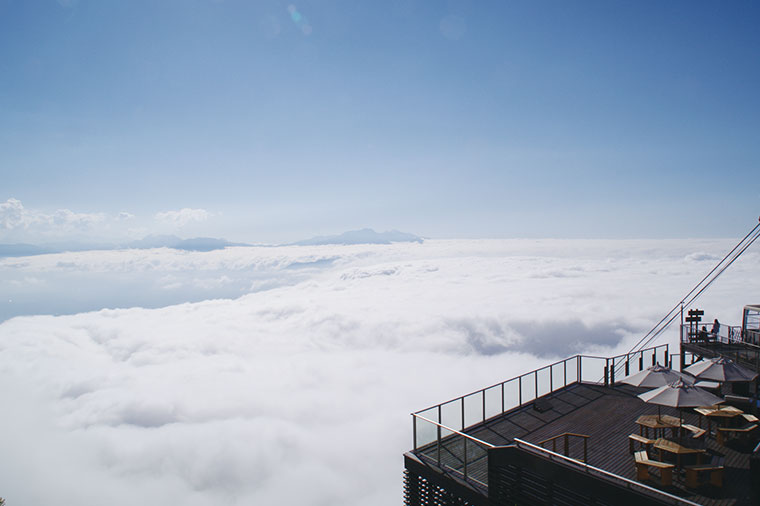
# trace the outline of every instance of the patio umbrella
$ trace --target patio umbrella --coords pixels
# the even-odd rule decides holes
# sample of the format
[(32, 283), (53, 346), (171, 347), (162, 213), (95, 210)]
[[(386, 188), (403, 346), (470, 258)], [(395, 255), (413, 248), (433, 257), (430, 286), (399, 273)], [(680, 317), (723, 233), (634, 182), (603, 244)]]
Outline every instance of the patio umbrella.
[[(658, 417), (660, 410), (660, 406), (667, 406), (681, 409), (682, 408), (716, 405), (725, 401), (723, 399), (707, 391), (681, 380), (678, 380), (670, 384), (639, 394), (638, 397), (645, 402), (658, 405)], [(682, 417), (680, 423), (682, 426)]]
[(658, 363), (653, 366), (631, 375), (624, 378), (619, 382), (639, 387), (647, 387), (652, 388), (664, 386), (674, 382), (680, 379), (692, 385), (693, 380), (685, 375), (668, 367), (663, 366)]
[(741, 382), (754, 380), (758, 374), (737, 364), (729, 359), (722, 357), (717, 357), (710, 359), (697, 362), (684, 369), (684, 371), (700, 379), (717, 381), (722, 382)]

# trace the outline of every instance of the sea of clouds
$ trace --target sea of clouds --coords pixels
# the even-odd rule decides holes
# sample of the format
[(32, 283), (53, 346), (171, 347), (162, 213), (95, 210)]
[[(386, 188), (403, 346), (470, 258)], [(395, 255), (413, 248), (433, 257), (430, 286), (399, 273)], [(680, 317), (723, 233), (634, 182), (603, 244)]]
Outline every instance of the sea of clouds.
[[(428, 240), (421, 244), (238, 247), (208, 252), (190, 252), (167, 249), (82, 252), (0, 259), (0, 288), (6, 320), (0, 323), (0, 493), (9, 505), (250, 504), (356, 505), (401, 504), (403, 452), (411, 448), (411, 412), (531, 370), (552, 360), (580, 352), (603, 354), (625, 352), (676, 303), (734, 244), (729, 240), (467, 240)], [(747, 252), (699, 301), (709, 319), (738, 324), (743, 304), (758, 303), (759, 255), (756, 248)], [(675, 329), (665, 337), (675, 343)]]

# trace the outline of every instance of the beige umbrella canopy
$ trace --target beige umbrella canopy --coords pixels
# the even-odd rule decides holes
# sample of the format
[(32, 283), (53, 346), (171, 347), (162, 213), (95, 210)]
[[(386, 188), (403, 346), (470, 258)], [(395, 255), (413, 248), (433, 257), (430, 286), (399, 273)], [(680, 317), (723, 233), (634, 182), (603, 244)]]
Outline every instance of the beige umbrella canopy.
[(724, 399), (691, 384), (679, 380), (672, 383), (638, 395), (644, 402), (665, 406), (680, 408), (707, 406), (718, 404), (724, 402)]
[(692, 384), (693, 380), (685, 375), (668, 367), (663, 366), (659, 364), (654, 364), (656, 365), (624, 378), (619, 382), (635, 386), (654, 388), (667, 385), (679, 380)]
[[(685, 382), (680, 379), (670, 384), (639, 394), (638, 397), (645, 402), (658, 405), (658, 418), (660, 413), (660, 406), (665, 406), (677, 408), (684, 408), (715, 405), (724, 402), (724, 399), (691, 384)], [(682, 417), (679, 424), (682, 425)]]
[(740, 366), (729, 359), (722, 357), (717, 357), (712, 359), (700, 361), (684, 369), (684, 371), (700, 379), (717, 381), (722, 382), (737, 382), (752, 381), (759, 375), (755, 372)]

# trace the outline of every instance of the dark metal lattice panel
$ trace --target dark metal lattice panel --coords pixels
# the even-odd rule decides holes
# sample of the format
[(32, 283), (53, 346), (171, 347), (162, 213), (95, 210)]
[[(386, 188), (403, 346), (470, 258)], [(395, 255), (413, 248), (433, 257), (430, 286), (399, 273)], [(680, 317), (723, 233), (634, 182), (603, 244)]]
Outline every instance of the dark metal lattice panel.
[(432, 483), (425, 478), (405, 470), (404, 498), (404, 504), (407, 506), (474, 506), (474, 505), (442, 487)]
[(540, 504), (550, 504), (554, 506), (586, 506), (590, 505), (603, 506), (613, 506), (588, 495), (577, 489), (571, 489), (560, 485), (546, 478), (527, 469), (512, 465), (508, 465), (490, 469), (492, 483), (489, 489), (490, 498), (492, 506), (508, 505), (529, 506)]

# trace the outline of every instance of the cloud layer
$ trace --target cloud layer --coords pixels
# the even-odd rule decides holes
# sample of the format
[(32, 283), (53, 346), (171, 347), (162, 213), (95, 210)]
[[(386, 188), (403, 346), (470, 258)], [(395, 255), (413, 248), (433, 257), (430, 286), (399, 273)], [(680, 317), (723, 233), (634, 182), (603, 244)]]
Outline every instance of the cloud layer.
[(102, 212), (76, 212), (66, 208), (53, 211), (26, 208), (19, 199), (10, 198), (0, 204), (0, 243), (25, 242), (38, 243), (79, 240), (85, 240), (99, 244), (109, 240), (125, 240), (143, 236), (153, 232), (173, 232), (206, 222), (213, 214), (203, 209), (185, 208), (160, 212), (146, 219), (141, 219), (126, 211), (110, 214)]
[[(63, 497), (76, 504), (288, 504), (351, 505), (360, 496), (369, 505), (399, 504), (401, 497), (401, 454), (412, 445), (409, 412), (522, 373), (558, 356), (582, 351), (624, 350), (664, 314), (732, 245), (726, 241), (428, 241), (418, 244), (251, 248), (231, 248), (201, 254), (168, 250), (88, 252), (2, 260), (0, 272), (30, 278), (66, 297), (56, 276), (89, 277), (122, 275), (158, 279), (186, 285), (208, 273), (231, 280), (255, 272), (259, 276), (242, 296), (151, 309), (112, 309), (66, 316), (17, 317), (0, 324), (0, 402), (9, 407), (0, 423), (6, 438), (0, 438), (0, 489), (12, 504), (48, 505)], [(759, 256), (753, 251), (715, 284), (700, 305), (726, 323), (737, 322), (743, 304), (756, 301), (759, 294), (748, 292), (745, 280), (757, 277)], [(208, 285), (207, 296), (219, 289)]]
[(20, 200), (10, 198), (5, 202), (0, 204), (0, 229), (6, 233), (22, 231), (36, 230), (62, 236), (78, 232), (85, 232), (106, 221), (106, 216), (102, 213), (79, 213), (66, 209), (60, 209), (51, 213), (47, 213), (37, 210), (31, 210), (24, 207)]

